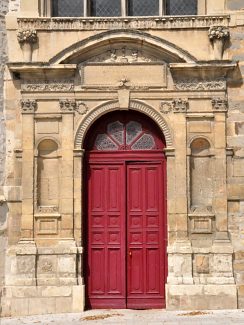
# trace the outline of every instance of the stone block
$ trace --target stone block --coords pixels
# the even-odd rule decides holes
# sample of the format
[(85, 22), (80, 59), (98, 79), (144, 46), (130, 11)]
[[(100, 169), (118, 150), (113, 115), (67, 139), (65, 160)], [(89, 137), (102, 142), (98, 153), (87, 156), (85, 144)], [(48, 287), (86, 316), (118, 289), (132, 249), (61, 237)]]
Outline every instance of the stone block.
[(78, 286), (73, 286), (72, 304), (72, 312), (80, 312), (84, 311), (85, 305), (85, 287), (84, 285), (80, 285)]
[(72, 289), (71, 287), (59, 286), (50, 286), (45, 288), (43, 288), (42, 291), (42, 297), (71, 297), (72, 293)]
[(244, 159), (237, 159), (233, 160), (233, 176), (236, 177), (244, 177)]
[(207, 255), (196, 255), (195, 258), (195, 262), (196, 272), (199, 273), (209, 273), (209, 256)]
[(11, 315), (12, 317), (17, 316), (22, 316), (29, 315), (29, 299), (27, 298), (23, 298), (19, 299), (13, 298), (15, 299), (11, 299)]
[(39, 298), (35, 298), (29, 299), (29, 315), (43, 315), (53, 313), (57, 312), (56, 311), (55, 298), (45, 298), (37, 297)]
[(58, 266), (57, 270), (59, 274), (75, 274), (76, 272), (76, 260), (75, 256), (59, 256), (58, 259)]
[(66, 297), (59, 297), (57, 298), (56, 299), (56, 313), (68, 313), (72, 311), (73, 304), (72, 303), (72, 298)]

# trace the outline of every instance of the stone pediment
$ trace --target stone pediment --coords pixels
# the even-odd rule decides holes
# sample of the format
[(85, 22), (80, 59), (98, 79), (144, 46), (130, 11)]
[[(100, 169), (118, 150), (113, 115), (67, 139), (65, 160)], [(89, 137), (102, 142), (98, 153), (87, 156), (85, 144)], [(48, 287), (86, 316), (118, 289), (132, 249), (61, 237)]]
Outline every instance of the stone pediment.
[(159, 58), (158, 58), (154, 55), (143, 49), (139, 49), (134, 46), (128, 46), (118, 45), (120, 46), (113, 47), (109, 49), (105, 50), (100, 54), (93, 56), (84, 62), (87, 63), (118, 63), (122, 64), (131, 63), (141, 63), (160, 62)]

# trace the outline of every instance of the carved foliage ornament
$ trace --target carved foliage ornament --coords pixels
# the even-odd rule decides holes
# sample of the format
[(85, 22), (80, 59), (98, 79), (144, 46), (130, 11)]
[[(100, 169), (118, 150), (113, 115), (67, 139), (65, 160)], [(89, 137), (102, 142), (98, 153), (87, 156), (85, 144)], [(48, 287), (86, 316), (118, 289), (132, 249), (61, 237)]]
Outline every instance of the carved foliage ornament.
[(229, 38), (230, 37), (230, 33), (228, 28), (224, 26), (213, 26), (211, 27), (210, 28), (208, 34), (210, 40), (212, 41), (216, 39), (220, 39), (225, 40)]
[(76, 111), (78, 114), (83, 115), (87, 113), (88, 109), (87, 105), (84, 103), (80, 101), (78, 101), (67, 99), (61, 99), (59, 102), (60, 108), (62, 112), (71, 113)]
[(37, 101), (35, 100), (25, 99), (20, 101), (22, 113), (34, 113), (37, 108)]
[(204, 90), (202, 91), (215, 90), (225, 90), (226, 88), (226, 81), (224, 78), (220, 78), (215, 80), (201, 80), (194, 78), (190, 79), (180, 80), (175, 83), (175, 88), (178, 90), (186, 90), (195, 91), (193, 90), (199, 91)]
[(20, 44), (25, 43), (29, 43), (33, 44), (37, 42), (37, 31), (34, 29), (28, 28), (24, 28), (26, 29), (20, 29), (17, 34), (17, 38)]
[(171, 112), (178, 113), (185, 113), (188, 109), (188, 103), (187, 99), (183, 99), (179, 98), (178, 99), (168, 100), (162, 101), (160, 105), (160, 112), (164, 114), (167, 114)]
[(39, 92), (47, 91), (50, 92), (55, 92), (70, 91), (74, 90), (74, 82), (71, 80), (53, 80), (47, 83), (38, 81), (27, 81), (21, 85), (21, 89), (22, 91)]
[(228, 107), (228, 102), (226, 98), (213, 98), (212, 101), (213, 110), (220, 111), (227, 111)]

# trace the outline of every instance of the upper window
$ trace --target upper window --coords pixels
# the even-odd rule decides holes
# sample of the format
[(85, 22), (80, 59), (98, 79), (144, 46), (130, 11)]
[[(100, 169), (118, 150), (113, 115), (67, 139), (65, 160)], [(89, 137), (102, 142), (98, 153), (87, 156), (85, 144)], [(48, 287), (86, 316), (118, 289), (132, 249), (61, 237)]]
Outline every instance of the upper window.
[(57, 17), (82, 17), (80, 16), (107, 17), (132, 16), (160, 16), (165, 14), (170, 15), (196, 15), (198, 8), (197, 4), (199, 0), (52, 0), (52, 16)]

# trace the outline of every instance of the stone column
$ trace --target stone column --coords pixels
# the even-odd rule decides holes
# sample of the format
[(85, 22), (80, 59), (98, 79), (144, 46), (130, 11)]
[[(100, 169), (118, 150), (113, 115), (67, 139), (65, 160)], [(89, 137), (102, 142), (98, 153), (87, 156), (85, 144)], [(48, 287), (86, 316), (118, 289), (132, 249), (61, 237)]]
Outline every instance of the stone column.
[(21, 240), (33, 240), (34, 234), (34, 182), (34, 136), (35, 138), (34, 129), (34, 113), (38, 103), (34, 100), (30, 100), (26, 99), (21, 101), (22, 117), (22, 147), (23, 151), (22, 162), (22, 207), (21, 230)]
[(62, 134), (61, 138), (62, 156), (61, 170), (60, 191), (60, 212), (62, 217), (61, 224), (61, 228), (60, 237), (64, 239), (74, 239), (74, 228), (73, 211), (74, 213), (73, 204), (73, 195), (74, 191), (73, 174), (73, 133), (74, 113), (74, 109), (76, 105), (75, 100), (68, 100), (60, 100), (60, 108), (62, 112)]
[(226, 155), (226, 115), (227, 103), (226, 99), (220, 98), (216, 98), (212, 100), (213, 108), (215, 112), (215, 128), (214, 132), (215, 138), (215, 178), (213, 207), (216, 217), (216, 235), (215, 240), (228, 240), (228, 223), (227, 216), (228, 212), (227, 203), (227, 171), (226, 162), (227, 164)]
[(177, 99), (172, 101), (172, 109), (174, 113), (178, 113), (176, 118), (174, 120), (174, 128), (176, 131), (174, 135), (175, 149), (175, 157), (172, 156), (167, 158), (167, 166), (168, 174), (167, 178), (168, 186), (168, 219), (169, 227), (168, 264), (168, 276), (167, 283), (169, 289), (170, 285), (181, 284), (193, 284), (192, 271), (192, 251), (191, 244), (188, 237), (188, 225), (187, 214), (188, 210), (187, 197), (187, 152), (186, 141), (187, 143), (186, 119), (185, 114), (188, 108), (188, 102), (184, 99)]

